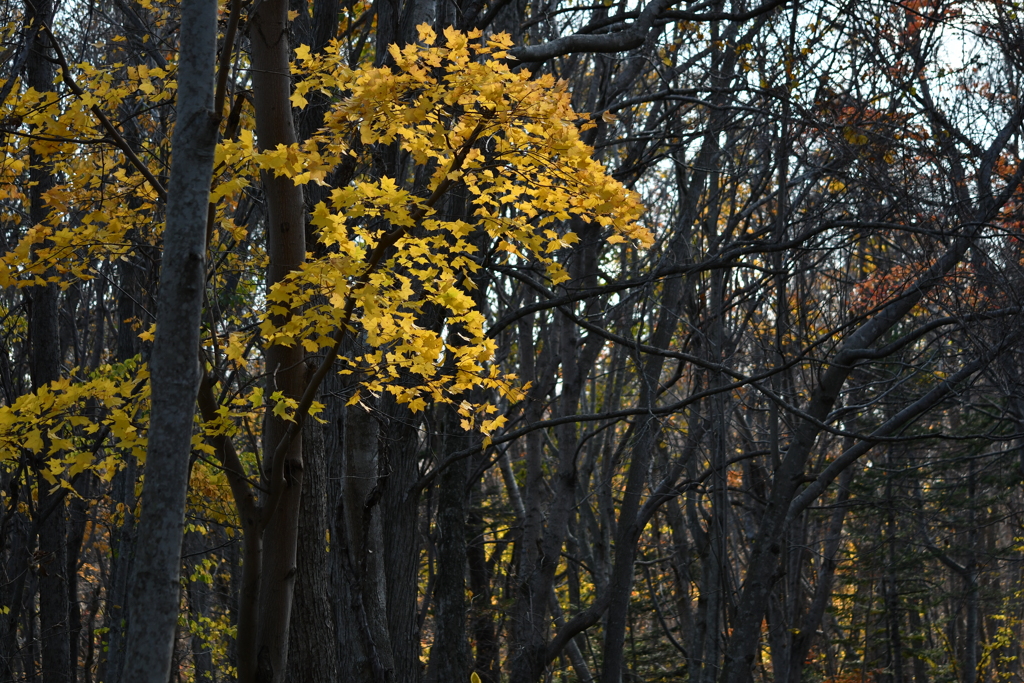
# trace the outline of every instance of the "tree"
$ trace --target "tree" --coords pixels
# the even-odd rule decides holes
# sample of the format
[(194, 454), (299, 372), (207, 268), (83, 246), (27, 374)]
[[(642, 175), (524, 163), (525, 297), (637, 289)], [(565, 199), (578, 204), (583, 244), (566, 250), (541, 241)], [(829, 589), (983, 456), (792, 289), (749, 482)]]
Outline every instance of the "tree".
[[(1019, 474), (1020, 188), (1019, 27), (1008, 4), (961, 1), (836, 7), (820, 3), (586, 5), (466, 2), (223, 6), (214, 110), (219, 116), (213, 181), (207, 196), (198, 400), (177, 403), (192, 418), (178, 629), (164, 632), (173, 671), (183, 680), (432, 680), (535, 681), (561, 675), (584, 680), (980, 680), (1011, 672), (1020, 632), (1016, 481)], [(9, 679), (46, 674), (65, 637), (47, 639), (46, 624), (66, 625), (74, 676), (112, 680), (142, 606), (123, 589), (133, 555), (138, 469), (150, 425), (151, 310), (170, 206), (162, 195), (181, 111), (173, 106), (180, 61), (175, 3), (89, 8), (83, 34), (57, 21), (46, 44), (61, 80), (27, 88), (31, 21), (10, 9), (3, 123), (3, 335), (2, 476), (3, 653)], [(41, 601), (58, 550), (66, 548), (67, 603)], [(53, 347), (55, 378), (33, 384), (28, 355)], [(45, 307), (61, 344), (45, 346), (28, 322)], [(974, 37), (951, 52), (957, 31)]]
[(169, 678), (179, 602), (180, 564), (192, 426), (199, 380), (200, 326), (205, 275), (206, 223), (209, 188), (212, 180), (218, 118), (214, 100), (214, 64), (216, 36), (216, 3), (203, 0), (182, 3), (182, 44), (179, 56), (176, 101), (177, 122), (171, 148), (172, 162), (168, 191), (156, 333), (150, 364), (151, 405), (146, 453), (146, 481), (134, 572), (130, 625), (123, 680), (163, 682)]

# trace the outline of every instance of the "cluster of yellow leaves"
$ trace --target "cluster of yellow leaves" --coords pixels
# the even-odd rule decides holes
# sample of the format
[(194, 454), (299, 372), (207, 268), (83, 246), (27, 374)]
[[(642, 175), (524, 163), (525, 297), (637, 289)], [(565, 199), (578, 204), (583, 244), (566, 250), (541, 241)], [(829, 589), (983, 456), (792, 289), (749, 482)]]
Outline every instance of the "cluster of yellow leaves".
[(22, 394), (12, 405), (0, 407), (0, 462), (17, 461), (26, 453), (31, 453), (46, 465), (41, 475), (52, 485), (70, 486), (69, 478), (88, 470), (108, 482), (124, 462), (120, 454), (129, 453), (144, 462), (146, 445), (145, 426), (148, 420), (148, 371), (144, 365), (132, 360), (121, 364), (101, 366), (84, 379), (65, 378), (42, 386), (38, 391)]
[[(512, 376), (502, 376), (491, 362), (496, 344), (484, 334), (483, 297), (474, 280), (485, 263), (530, 262), (542, 265), (555, 285), (568, 277), (554, 256), (577, 239), (570, 226), (577, 222), (597, 224), (611, 243), (649, 244), (652, 236), (636, 223), (642, 209), (636, 195), (609, 176), (580, 135), (595, 123), (573, 111), (564, 84), (510, 69), (506, 60), (511, 41), (503, 33), (482, 44), (479, 35), (446, 30), (441, 37), (422, 25), (419, 44), (390, 50), (395, 66), (350, 68), (335, 49), (316, 56), (303, 46), (296, 51), (294, 105), (302, 107), (315, 92), (334, 102), (318, 134), (296, 145), (258, 152), (249, 111), (243, 112), (239, 134), (218, 144), (212, 202), (216, 208), (211, 260), (220, 266), (208, 279), (214, 293), (230, 272), (250, 271), (243, 279), (250, 288), (264, 252), (257, 246), (234, 249), (248, 238), (244, 225), (231, 218), (262, 171), (289, 177), (297, 184), (328, 182), (339, 168), (350, 169), (312, 216), (321, 244), (314, 259), (251, 304), (265, 305), (259, 330), (229, 338), (225, 356), (236, 368), (250, 365), (259, 343), (300, 344), (311, 353), (334, 345), (340, 328), (352, 332), (365, 352), (344, 360), (342, 372), (360, 375), (363, 389), (375, 394), (389, 392), (416, 411), (433, 401), (457, 401), (467, 423), (490, 431), (501, 424), (485, 407), (465, 407), (461, 395), (480, 386), (514, 402), (522, 396)], [(44, 198), (51, 209), (47, 223), (28, 227), (14, 248), (0, 257), (0, 288), (93, 278), (98, 262), (126, 257), (138, 244), (158, 241), (163, 210), (157, 192), (105, 137), (93, 107), (115, 120), (133, 120), (136, 152), (157, 176), (167, 167), (168, 126), (164, 117), (126, 115), (141, 104), (169, 102), (175, 89), (174, 67), (77, 64), (71, 71), (84, 97), (63, 97), (22, 88), (0, 105), (0, 119), (18, 124), (0, 143), (0, 185), (15, 204), (26, 205), (29, 151), (45, 159), (56, 181)], [(287, 418), (295, 406), (250, 392), (227, 407), (205, 433), (231, 433), (266, 405)], [(375, 159), (398, 152), (408, 160), (404, 177), (380, 177)], [(87, 382), (59, 390), (83, 398), (102, 389)], [(391, 245), (381, 258), (370, 257), (381, 243)]]
[[(155, 238), (159, 201), (156, 193), (104, 134), (92, 109), (93, 105), (114, 119), (120, 111), (137, 107), (142, 99), (150, 106), (171, 100), (175, 86), (171, 70), (114, 64), (102, 69), (84, 62), (74, 66), (74, 79), (84, 91), (83, 97), (62, 98), (55, 92), (40, 93), (31, 88), (12, 87), (12, 96), (0, 104), (0, 121), (7, 123), (8, 133), (0, 137), (0, 198), (27, 204), (27, 170), (30, 151), (45, 159), (53, 185), (43, 197), (50, 210), (48, 221), (28, 228), (15, 247), (0, 257), (0, 287), (37, 285), (49, 281), (66, 288), (72, 279), (87, 279), (94, 276), (96, 263), (123, 257), (133, 248), (126, 234), (133, 229), (137, 239)], [(139, 138), (158, 151), (168, 132), (158, 128), (156, 119), (134, 118)], [(20, 222), (20, 215), (0, 213), (0, 221)]]
[[(371, 350), (352, 361), (346, 372), (364, 372), (366, 390), (391, 393), (415, 410), (424, 408), (428, 399), (445, 402), (473, 387), (490, 388), (515, 401), (519, 396), (511, 381), (489, 365), (495, 343), (486, 337), (474, 275), (486, 259), (533, 261), (545, 266), (553, 284), (568, 279), (553, 253), (578, 241), (569, 226), (577, 220), (605, 227), (608, 241), (650, 244), (651, 235), (636, 223), (642, 209), (637, 196), (611, 177), (582, 140), (567, 90), (550, 76), (534, 78), (526, 71), (512, 72), (505, 60), (511, 42), (506, 34), (495, 35), (485, 45), (474, 41), (480, 36), (448, 29), (441, 38), (425, 25), (419, 28), (421, 44), (390, 48), (395, 67), (349, 69), (334, 49), (316, 57), (303, 47), (297, 50), (295, 106), (303, 106), (312, 91), (344, 96), (328, 111), (321, 132), (303, 143), (256, 154), (251, 135), (222, 146), (218, 159), (230, 164), (252, 159), (260, 169), (292, 178), (296, 183), (323, 183), (337, 167), (353, 164), (364, 171), (316, 207), (312, 221), (328, 254), (310, 262), (270, 292), (263, 334), (275, 343), (302, 344), (311, 352), (332, 345), (334, 330), (348, 322)], [(373, 159), (397, 148), (411, 159), (417, 172), (428, 177), (423, 194), (412, 193), (401, 179), (372, 176)], [(399, 237), (381, 264), (367, 263), (379, 243)], [(454, 210), (440, 210), (446, 193), (459, 193)], [(350, 322), (343, 312), (351, 299), (355, 304)], [(476, 425), (494, 429), (494, 421), (484, 420)], [(414, 385), (399, 379), (410, 376), (419, 380)], [(298, 308), (304, 312), (277, 322)], [(445, 329), (438, 331), (437, 319), (444, 319)]]

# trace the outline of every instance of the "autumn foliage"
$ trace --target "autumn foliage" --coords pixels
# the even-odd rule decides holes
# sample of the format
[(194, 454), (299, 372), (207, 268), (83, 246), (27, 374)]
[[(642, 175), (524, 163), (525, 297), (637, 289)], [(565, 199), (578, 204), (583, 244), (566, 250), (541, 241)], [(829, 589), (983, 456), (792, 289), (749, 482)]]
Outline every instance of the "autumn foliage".
[[(176, 681), (438, 683), (685, 681), (696, 683), (999, 683), (1024, 677), (1022, 445), (1024, 441), (1022, 190), (1024, 43), (1018, 8), (1007, 0), (681, 3), (668, 0), (602, 3), (475, 1), (100, 0), (92, 3), (0, 3), (0, 681), (129, 683), (143, 628), (163, 616), (160, 665), (136, 664), (157, 683)], [(212, 176), (192, 185), (194, 219), (175, 221), (174, 162), (190, 142)], [(184, 394), (177, 451), (157, 437), (169, 386)], [(193, 10), (206, 12), (203, 63), (186, 60)], [(195, 325), (156, 325), (187, 289)], [(149, 580), (179, 609), (150, 609)], [(202, 85), (195, 116), (183, 116), (182, 99)], [(148, 552), (166, 533), (163, 560)], [(168, 462), (181, 479), (152, 473)], [(197, 125), (209, 136), (173, 135)]]

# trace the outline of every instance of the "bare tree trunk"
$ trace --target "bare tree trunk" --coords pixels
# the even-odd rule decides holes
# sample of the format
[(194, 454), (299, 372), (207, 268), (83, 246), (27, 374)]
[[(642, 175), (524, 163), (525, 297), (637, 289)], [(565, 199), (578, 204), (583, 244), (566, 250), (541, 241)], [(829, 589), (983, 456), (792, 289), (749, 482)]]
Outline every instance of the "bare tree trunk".
[[(913, 662), (912, 665), (913, 669), (914, 683), (930, 683), (928, 673), (928, 663), (924, 654), (916, 651), (912, 655)], [(912, 635), (916, 637), (923, 632), (923, 626), (919, 611), (921, 604), (914, 604), (908, 611), (908, 624)]]
[[(467, 614), (465, 578), (466, 572), (466, 485), (468, 460), (464, 459), (446, 468), (441, 474), (438, 483), (438, 507), (435, 531), (437, 551), (437, 575), (434, 594), (434, 638), (427, 670), (426, 683), (469, 680), (470, 660), (466, 636)], [(467, 439), (459, 438), (463, 431), (460, 427), (458, 414), (449, 406), (440, 406), (437, 411), (442, 414), (439, 452), (441, 459), (460, 450)]]
[(918, 279), (912, 293), (891, 303), (851, 334), (818, 381), (805, 410), (811, 419), (802, 421), (794, 431), (793, 440), (774, 475), (771, 494), (754, 541), (737, 609), (736, 625), (729, 638), (720, 681), (724, 683), (746, 683), (753, 668), (762, 620), (765, 613), (774, 575), (778, 566), (789, 518), (790, 505), (801, 483), (800, 479), (820, 430), (818, 423), (826, 418), (853, 368), (853, 358), (872, 347), (877, 340), (899, 322), (930, 289), (961, 260), (973, 238), (973, 229), (969, 229)]
[(313, 420), (306, 420), (303, 429), (303, 453), (305, 470), (302, 495), (297, 556), (297, 569), (289, 646), (287, 682), (292, 683), (332, 683), (338, 679), (334, 624), (331, 613), (332, 594), (330, 588), (329, 562), (327, 542), (328, 516), (328, 488), (323, 426)]
[[(482, 497), (481, 485), (479, 479), (471, 484), (466, 539), (469, 587), (471, 592), (470, 605), (470, 619), (475, 651), (473, 667), (484, 683), (498, 683), (500, 679), (500, 646), (495, 627), (494, 611), (492, 607), (491, 573), (487, 563), (484, 517), (479, 502)], [(508, 460), (506, 456), (503, 462), (508, 469)], [(475, 460), (470, 467), (477, 467)]]
[(842, 536), (842, 530), (847, 509), (846, 503), (850, 494), (849, 488), (853, 478), (854, 468), (849, 468), (840, 476), (838, 492), (824, 541), (824, 551), (819, 563), (816, 586), (812, 600), (797, 632), (793, 636), (788, 667), (789, 675), (789, 683), (800, 683), (805, 662), (821, 628), (824, 615), (832, 594), (832, 588)]
[(419, 520), (420, 492), (412, 489), (418, 478), (418, 446), (417, 421), (405, 407), (385, 398), (379, 404), (384, 427), (378, 441), (381, 471), (386, 474), (381, 480), (383, 490), (379, 507), (382, 527), (387, 530), (382, 540), (386, 585), (387, 623), (395, 669), (394, 676), (395, 683), (416, 683), (421, 679), (420, 648), (420, 626), (417, 609), (420, 536), (418, 525)]
[(374, 416), (361, 406), (351, 406), (344, 410), (342, 490), (336, 517), (335, 531), (339, 542), (340, 579), (343, 585), (342, 594), (349, 603), (340, 605), (338, 609), (350, 611), (340, 614), (339, 624), (350, 639), (350, 644), (339, 643), (347, 652), (338, 653), (346, 661), (342, 669), (347, 676), (375, 683), (389, 683), (395, 679), (395, 665), (387, 619), (387, 579), (385, 569), (383, 533), (379, 495), (378, 425)]
[[(41, 475), (50, 460), (61, 457), (56, 453), (50, 453), (35, 460), (37, 492), (38, 557), (43, 568), (38, 581), (42, 683), (65, 683), (71, 678), (71, 661), (68, 626), (69, 612), (67, 562), (67, 517), (63, 494)], [(33, 286), (28, 292), (29, 304), (30, 371), (33, 389), (37, 391), (47, 384), (60, 378), (61, 354), (58, 288), (54, 283)], [(54, 9), (52, 0), (40, 0), (26, 3), (26, 13), (33, 36), (26, 68), (28, 85), (41, 92), (52, 90), (54, 73), (49, 35), (43, 30), (52, 23)], [(30, 151), (29, 217), (33, 226), (47, 222), (50, 213), (44, 195), (54, 184), (52, 169), (32, 147)]]
[[(255, 663), (250, 657), (240, 658), (239, 675), (242, 682), (281, 683), (286, 675), (289, 629), (294, 591), (303, 470), (301, 433), (289, 435), (288, 422), (268, 412), (264, 437), (264, 482), (269, 494), (265, 500), (262, 562), (260, 568), (246, 567), (246, 573), (259, 572), (259, 602), (255, 638)], [(261, 151), (297, 142), (290, 100), (291, 93), (288, 0), (270, 0), (258, 4), (249, 23), (253, 68), (253, 87), (257, 135)], [(280, 281), (301, 265), (305, 257), (305, 216), (302, 190), (288, 178), (265, 173), (262, 179), (267, 201), (267, 250), (269, 261), (266, 277), (268, 287)], [(301, 397), (305, 382), (304, 352), (300, 345), (285, 346), (278, 344), (266, 348), (268, 395), (278, 392), (296, 401)], [(240, 617), (240, 638), (243, 625), (251, 638), (252, 624)], [(279, 325), (284, 320), (279, 316), (273, 321)]]
[[(193, 680), (197, 683), (214, 683), (215, 673), (209, 643), (202, 636), (201, 632), (193, 632), (190, 638), (191, 654), (193, 665)], [(191, 619), (198, 624), (201, 618), (209, 614), (210, 606), (210, 589), (201, 576), (195, 580), (189, 579), (186, 588), (186, 598)], [(188, 532), (183, 540), (186, 554), (193, 557), (186, 565), (186, 574), (192, 574), (200, 570), (204, 554), (205, 535), (198, 532)]]
[(901, 627), (901, 615), (897, 567), (896, 534), (897, 528), (892, 487), (893, 470), (896, 466), (892, 457), (892, 447), (886, 450), (885, 497), (886, 505), (885, 543), (888, 557), (888, 563), (883, 580), (883, 596), (885, 607), (886, 626), (888, 633), (888, 660), (889, 678), (892, 683), (904, 683), (903, 649)]
[[(69, 595), (67, 541), (67, 514), (64, 494), (47, 481), (41, 474), (46, 462), (40, 462), (37, 479), (39, 524), (38, 551), (44, 569), (39, 578), (39, 599), (42, 679), (43, 683), (67, 683), (71, 676), (71, 661), (69, 627)], [(38, 335), (45, 335), (51, 328), (43, 318), (51, 318), (56, 323), (56, 287), (48, 286), (34, 288), (32, 319), (35, 324), (32, 329)], [(59, 378), (59, 357), (51, 355), (49, 359), (35, 358), (33, 377), (36, 388)], [(43, 342), (42, 346), (57, 346), (56, 337), (50, 337), (51, 342)]]
[[(571, 516), (576, 505), (578, 438), (576, 424), (568, 423), (556, 427), (558, 461), (547, 511), (547, 525), (540, 534), (530, 528), (541, 520), (530, 521), (538, 508), (539, 490), (528, 491), (527, 520), (522, 546), (526, 560), (521, 563), (520, 585), (514, 609), (517, 632), (514, 637), (515, 654), (510, 666), (510, 680), (514, 683), (532, 683), (540, 678), (549, 660), (549, 639), (551, 624), (550, 596)], [(561, 315), (555, 328), (558, 353), (562, 368), (562, 388), (558, 409), (560, 414), (569, 415), (577, 411), (586, 374), (603, 346), (602, 342), (591, 339), (589, 344), (579, 346), (575, 323)], [(532, 553), (529, 548), (532, 534), (539, 535), (539, 545)], [(585, 246), (591, 242), (584, 234), (580, 243)], [(537, 474), (530, 473), (528, 479), (528, 487)], [(584, 266), (580, 266), (576, 274), (581, 276)], [(542, 480), (534, 483), (538, 488), (543, 485)], [(588, 263), (581, 256), (579, 263)]]
[(968, 533), (969, 553), (962, 576), (965, 584), (966, 598), (965, 650), (963, 678), (964, 683), (976, 683), (978, 679), (978, 669), (981, 645), (981, 632), (979, 582), (978, 552), (979, 534), (974, 504), (977, 499), (977, 477), (975, 461), (971, 458), (968, 462), (968, 498), (972, 506), (969, 512), (969, 529)]
[(183, 0), (177, 98), (177, 122), (172, 143), (172, 160), (155, 342), (151, 363), (152, 402), (143, 508), (135, 567), (125, 669), (121, 680), (133, 683), (166, 683), (169, 677), (179, 605), (180, 556), (193, 418), (199, 381), (198, 352), (205, 269), (206, 221), (217, 127), (213, 106), (217, 3), (210, 0)]
[(31, 494), (27, 487), (18, 486), (16, 478), (12, 483), (8, 501), (9, 510), (4, 511), (5, 516), (9, 516), (6, 523), (4, 539), (7, 550), (7, 556), (4, 568), (4, 578), (5, 582), (3, 594), (4, 604), (10, 607), (8, 613), (0, 616), (0, 682), (10, 683), (16, 680), (17, 662), (23, 655), (22, 649), (26, 646), (19, 646), (18, 633), (20, 616), (24, 613), (25, 587), (30, 579), (31, 537), (31, 524), (27, 515), (16, 511), (22, 499), (21, 491)]
[[(615, 544), (615, 558), (609, 590), (609, 607), (605, 633), (604, 666), (601, 679), (602, 683), (618, 683), (621, 673), (627, 613), (633, 580), (633, 568), (637, 540), (642, 532), (636, 525), (640, 502), (656, 441), (657, 420), (653, 416), (642, 418), (638, 422), (624, 498), (617, 523), (619, 533)], [(698, 212), (697, 199), (707, 180), (707, 171), (717, 143), (717, 132), (706, 135), (695, 172), (688, 179), (682, 170), (677, 180), (682, 196), (690, 197), (681, 209), (677, 230), (670, 246), (670, 258), (678, 265), (691, 260), (689, 237)], [(651, 344), (667, 348), (679, 324), (684, 302), (682, 276), (675, 276), (667, 280), (661, 302), (661, 310)], [(643, 367), (641, 405), (650, 409), (656, 401), (665, 359), (661, 356), (651, 356)], [(718, 131), (718, 125), (711, 125), (711, 131)]]

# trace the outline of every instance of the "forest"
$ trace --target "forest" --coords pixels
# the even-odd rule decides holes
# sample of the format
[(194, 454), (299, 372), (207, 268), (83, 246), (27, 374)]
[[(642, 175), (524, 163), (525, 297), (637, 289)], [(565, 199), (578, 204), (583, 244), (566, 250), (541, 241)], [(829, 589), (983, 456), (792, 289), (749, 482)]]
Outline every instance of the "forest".
[(0, 683), (549, 683), (1024, 683), (1024, 6), (1016, 0), (10, 0), (0, 3)]

